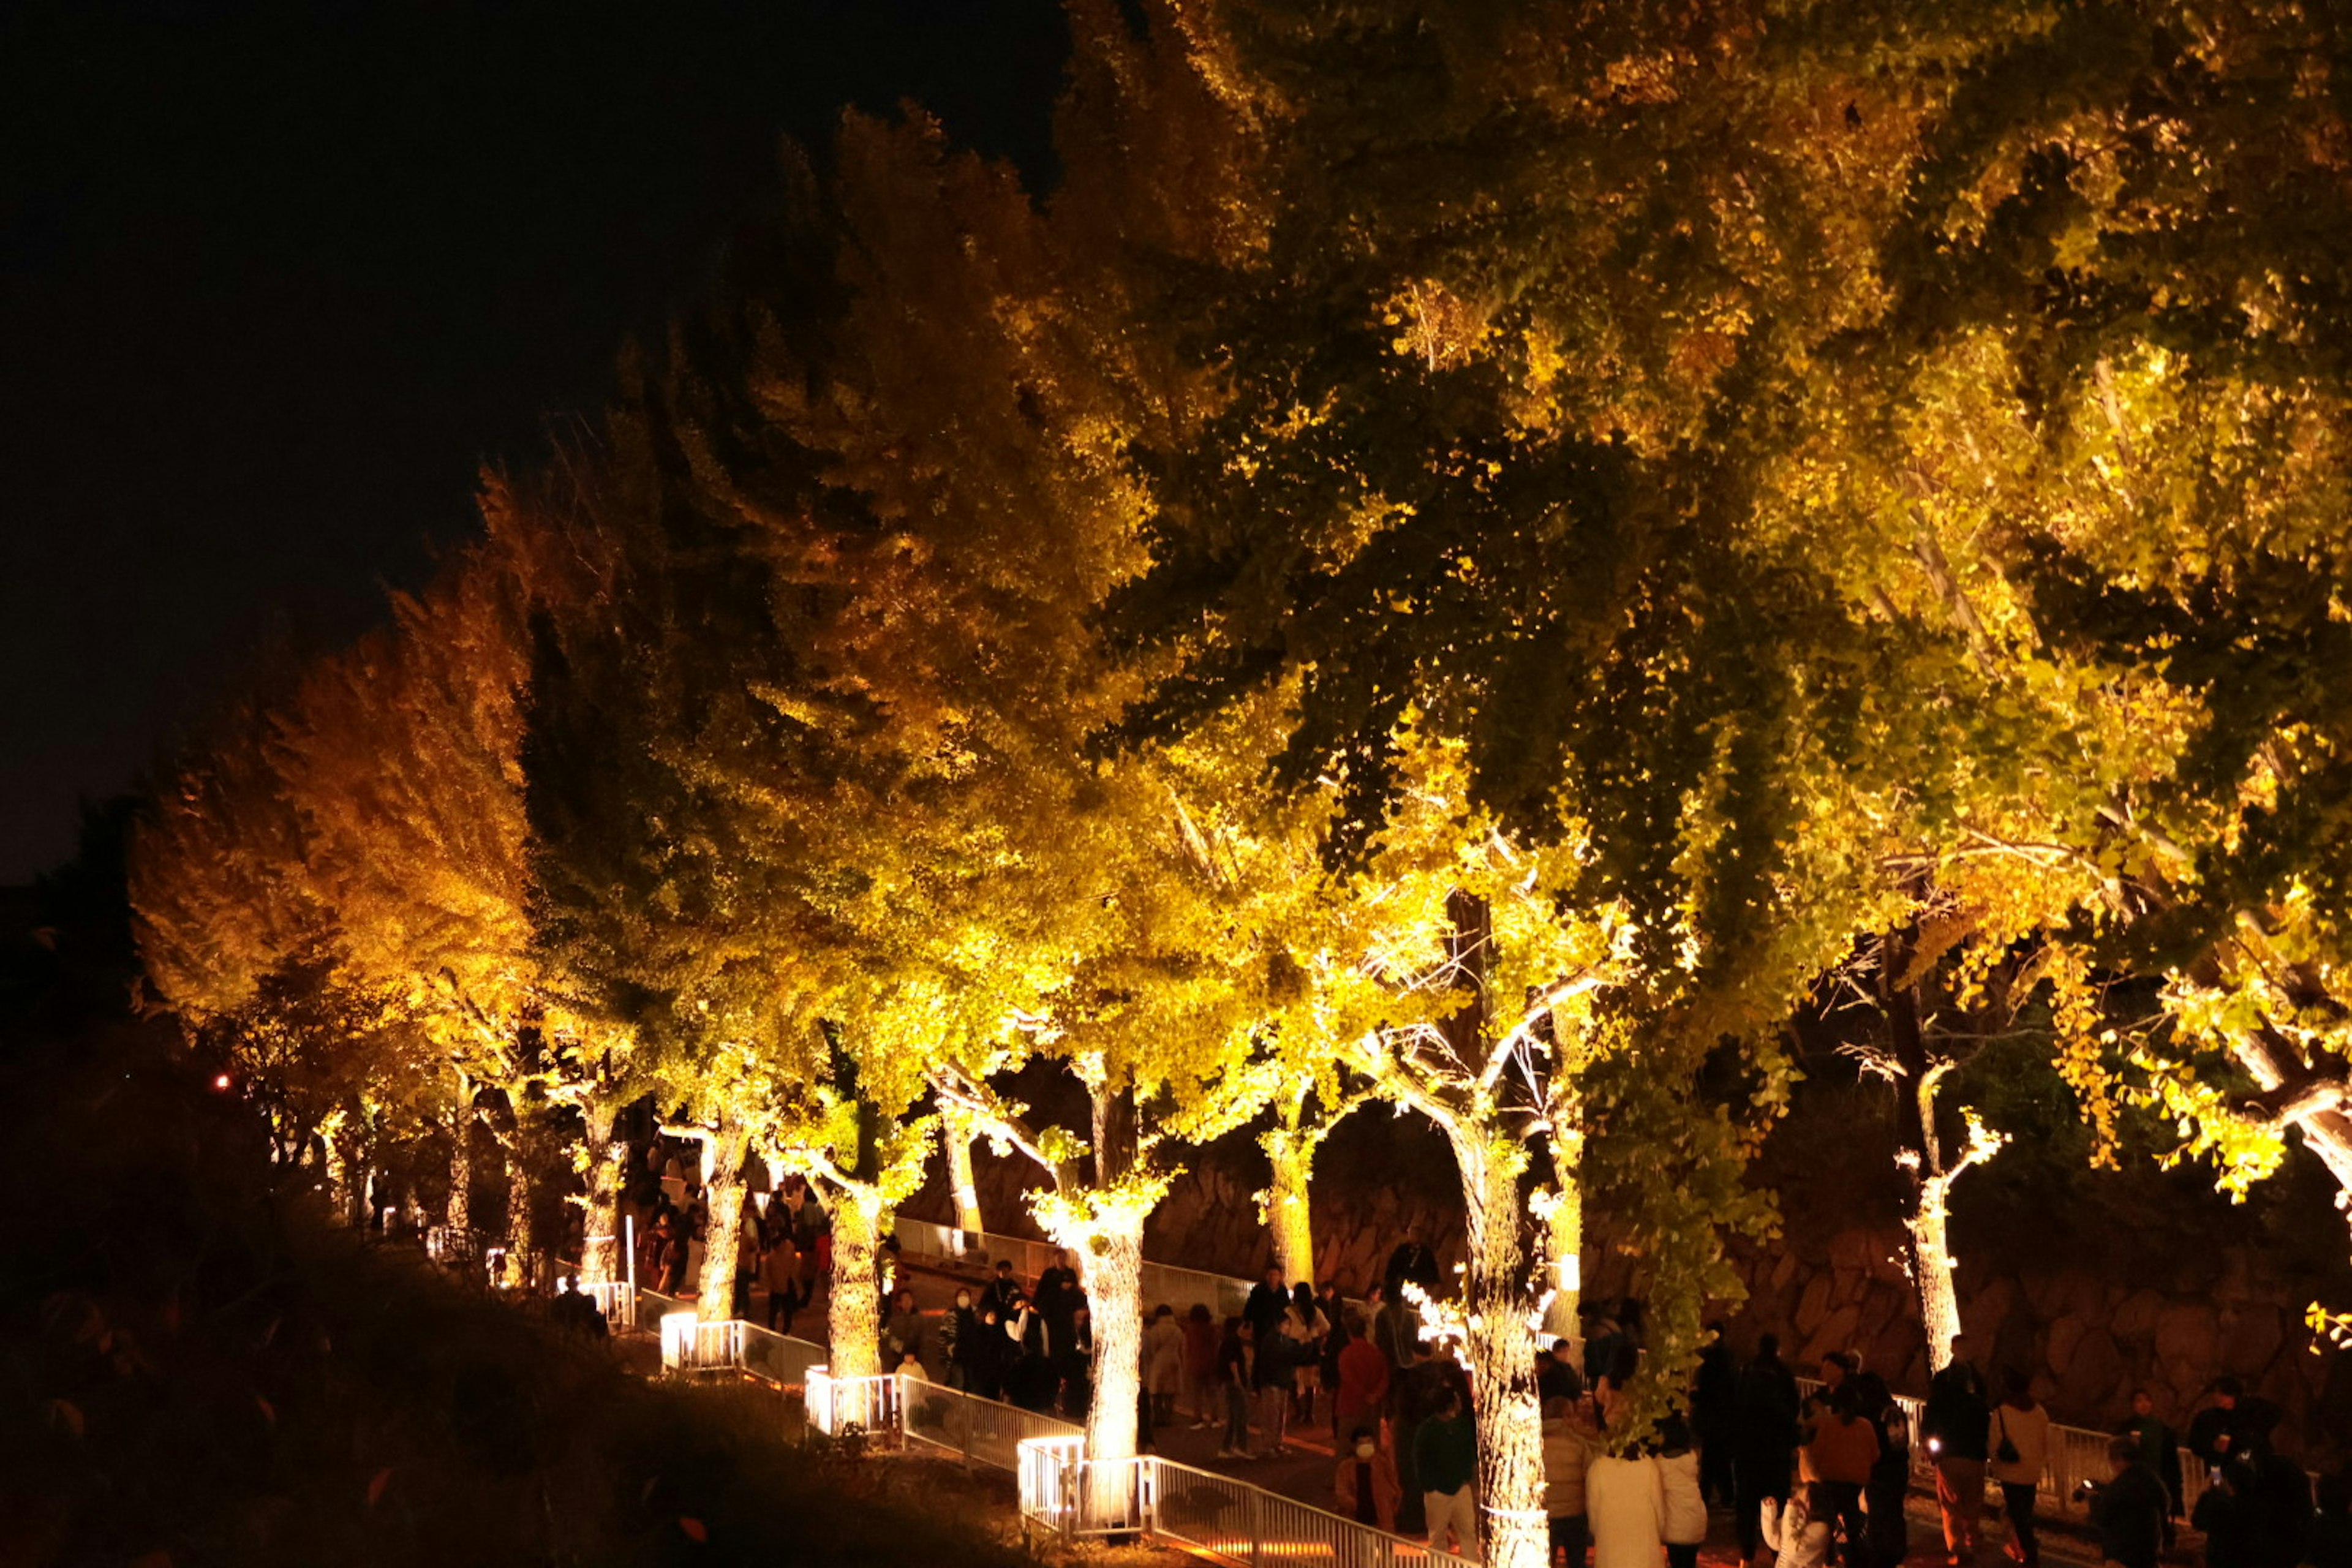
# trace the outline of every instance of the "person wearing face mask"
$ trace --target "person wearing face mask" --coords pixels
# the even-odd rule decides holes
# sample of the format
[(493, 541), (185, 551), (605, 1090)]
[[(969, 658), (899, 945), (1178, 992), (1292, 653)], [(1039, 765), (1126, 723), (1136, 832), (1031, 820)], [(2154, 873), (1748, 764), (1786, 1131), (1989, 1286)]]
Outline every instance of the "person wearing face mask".
[(1395, 1531), (1397, 1508), (1402, 1489), (1393, 1456), (1377, 1444), (1371, 1427), (1359, 1425), (1354, 1430), (1351, 1450), (1342, 1454), (1337, 1464), (1335, 1485), (1338, 1513), (1355, 1521), (1391, 1532)]
[(935, 1343), (947, 1386), (961, 1391), (969, 1391), (972, 1385), (968, 1363), (970, 1342), (975, 1337), (976, 1322), (970, 1289), (960, 1289), (956, 1294), (953, 1307), (941, 1317), (935, 1334)]

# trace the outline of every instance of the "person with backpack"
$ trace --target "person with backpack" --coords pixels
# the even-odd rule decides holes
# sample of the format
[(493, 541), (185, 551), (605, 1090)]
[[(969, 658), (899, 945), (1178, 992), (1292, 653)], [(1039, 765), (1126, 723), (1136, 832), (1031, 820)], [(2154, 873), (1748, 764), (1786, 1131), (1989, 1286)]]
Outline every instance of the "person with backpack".
[(1921, 1426), (1935, 1466), (1937, 1496), (1950, 1568), (1970, 1568), (1979, 1550), (1991, 1411), (1984, 1379), (1969, 1360), (1969, 1346), (1965, 1335), (1954, 1335), (1950, 1342), (1951, 1360), (1931, 1381)]

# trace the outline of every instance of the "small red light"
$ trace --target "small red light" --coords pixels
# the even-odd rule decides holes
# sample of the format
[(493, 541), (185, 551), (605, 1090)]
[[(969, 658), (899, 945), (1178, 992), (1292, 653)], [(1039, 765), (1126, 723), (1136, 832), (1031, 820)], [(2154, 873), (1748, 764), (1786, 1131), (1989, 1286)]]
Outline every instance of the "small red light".
[(224, 1072), (215, 1076), (213, 1081), (213, 1086), (216, 1090), (225, 1091), (231, 1088), (232, 1080), (230, 1075)]

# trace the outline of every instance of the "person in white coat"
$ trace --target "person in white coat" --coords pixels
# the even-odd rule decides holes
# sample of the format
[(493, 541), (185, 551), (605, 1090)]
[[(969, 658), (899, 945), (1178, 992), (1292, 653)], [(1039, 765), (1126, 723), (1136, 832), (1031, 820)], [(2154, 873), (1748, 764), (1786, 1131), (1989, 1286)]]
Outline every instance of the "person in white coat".
[(1776, 1500), (1767, 1498), (1761, 1501), (1761, 1533), (1764, 1544), (1774, 1552), (1775, 1568), (1823, 1568), (1829, 1552), (1831, 1531), (1826, 1524), (1811, 1519), (1809, 1508), (1801, 1490), (1783, 1506)]
[(1707, 1514), (1700, 1480), (1700, 1457), (1687, 1426), (1678, 1418), (1670, 1418), (1664, 1427), (1662, 1450), (1654, 1461), (1660, 1473), (1663, 1505), (1661, 1531), (1669, 1568), (1696, 1568), (1699, 1550), (1706, 1536)]
[(1630, 1458), (1603, 1455), (1591, 1460), (1585, 1479), (1587, 1513), (1593, 1543), (1593, 1568), (1659, 1568), (1664, 1518), (1664, 1500), (1660, 1468), (1655, 1459), (1647, 1456)]

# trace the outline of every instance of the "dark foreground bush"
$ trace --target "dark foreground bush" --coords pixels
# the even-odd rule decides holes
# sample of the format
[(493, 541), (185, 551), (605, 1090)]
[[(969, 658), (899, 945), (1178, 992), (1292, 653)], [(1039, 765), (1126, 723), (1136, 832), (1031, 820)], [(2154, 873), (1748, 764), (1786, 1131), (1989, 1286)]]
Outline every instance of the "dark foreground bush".
[(772, 1398), (651, 1384), (623, 1371), (611, 1346), (566, 1338), (534, 1317), (467, 1292), (399, 1248), (379, 1249), (324, 1225), (299, 1196), (277, 1190), (249, 1110), (166, 1050), (158, 1034), (121, 1027), (92, 1046), (36, 1047), (0, 1067), (9, 1129), (0, 1145), (0, 1564), (919, 1564), (1014, 1563), (1019, 1554), (982, 1533), (971, 1492), (915, 1503), (904, 1472), (785, 1443)]

